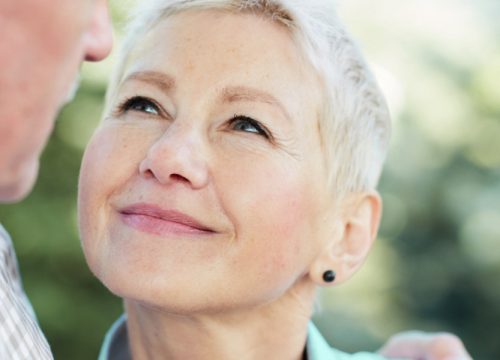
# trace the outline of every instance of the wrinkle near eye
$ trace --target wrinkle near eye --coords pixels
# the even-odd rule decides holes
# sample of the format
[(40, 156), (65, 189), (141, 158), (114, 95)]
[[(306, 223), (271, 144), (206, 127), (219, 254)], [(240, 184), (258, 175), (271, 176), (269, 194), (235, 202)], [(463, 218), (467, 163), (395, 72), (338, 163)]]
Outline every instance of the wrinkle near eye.
[(288, 156), (299, 162), (303, 161), (305, 157), (303, 151), (299, 151), (299, 145), (297, 139), (289, 138), (279, 138), (275, 137), (275, 143), (277, 148)]

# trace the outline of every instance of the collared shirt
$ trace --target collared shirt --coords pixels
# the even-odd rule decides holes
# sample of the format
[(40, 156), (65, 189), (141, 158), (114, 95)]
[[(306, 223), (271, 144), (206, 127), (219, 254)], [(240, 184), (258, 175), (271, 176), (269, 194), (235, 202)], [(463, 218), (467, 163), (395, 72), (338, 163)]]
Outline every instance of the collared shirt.
[(0, 224), (0, 359), (19, 360), (52, 360), (53, 358), (48, 344), (38, 324), (31, 305), (24, 292), (19, 274), (17, 262), (14, 249), (10, 238), (4, 228)]
[[(371, 353), (364, 353), (348, 354), (332, 348), (329, 345), (311, 321), (308, 328), (308, 335), (306, 347), (308, 360), (383, 360), (384, 358), (379, 355)], [(114, 323), (106, 335), (101, 350), (98, 360), (131, 360), (128, 342), (126, 323), (126, 318), (124, 314)]]

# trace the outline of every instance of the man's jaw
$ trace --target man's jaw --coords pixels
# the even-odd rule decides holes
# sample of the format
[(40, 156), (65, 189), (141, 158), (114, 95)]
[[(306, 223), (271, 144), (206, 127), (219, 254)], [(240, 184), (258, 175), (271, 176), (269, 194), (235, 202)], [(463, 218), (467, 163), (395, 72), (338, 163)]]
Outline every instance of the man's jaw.
[(68, 91), (67, 90), (66, 96), (63, 101), (61, 105), (61, 107), (62, 107), (71, 102), (74, 98), (79, 88), (80, 82), (80, 74), (78, 73), (72, 83)]

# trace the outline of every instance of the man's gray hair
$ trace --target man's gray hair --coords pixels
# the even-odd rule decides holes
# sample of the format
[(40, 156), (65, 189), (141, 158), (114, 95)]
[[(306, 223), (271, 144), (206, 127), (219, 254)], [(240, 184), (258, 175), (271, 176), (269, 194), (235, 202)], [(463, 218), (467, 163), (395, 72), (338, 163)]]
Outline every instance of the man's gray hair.
[(335, 195), (339, 198), (351, 192), (358, 192), (372, 190), (376, 187), (387, 151), (390, 134), (390, 117), (384, 97), (377, 84), (360, 51), (336, 15), (335, 2), (330, 0), (149, 0), (140, 1), (131, 19), (115, 71), (108, 89), (106, 103), (108, 107), (124, 75), (125, 68), (130, 54), (139, 39), (145, 35), (161, 21), (170, 16), (180, 12), (192, 10), (218, 10), (236, 13), (249, 13), (264, 17), (287, 28), (292, 38), (303, 51), (305, 57), (317, 72), (322, 83), (324, 98), (319, 124), (321, 139), (329, 175), (329, 182)]

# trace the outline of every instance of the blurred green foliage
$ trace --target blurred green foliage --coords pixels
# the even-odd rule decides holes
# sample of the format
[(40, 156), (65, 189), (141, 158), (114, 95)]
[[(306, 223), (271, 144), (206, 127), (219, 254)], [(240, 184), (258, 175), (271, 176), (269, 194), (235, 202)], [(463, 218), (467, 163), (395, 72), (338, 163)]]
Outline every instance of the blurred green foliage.
[[(378, 77), (388, 97), (394, 120), (393, 143), (380, 188), (385, 202), (385, 211), (379, 239), (366, 265), (355, 278), (343, 286), (322, 293), (322, 310), (314, 318), (334, 346), (350, 351), (378, 348), (393, 332), (416, 328), (429, 331), (451, 330), (461, 337), (475, 359), (500, 359), (500, 345), (495, 330), (500, 324), (500, 149), (500, 59), (499, 26), (500, 4), (496, 1), (443, 0), (439, 2), (411, 0), (403, 2), (384, 0), (375, 4), (368, 0), (352, 0), (342, 4), (341, 13), (375, 66)], [(20, 204), (0, 206), (0, 219), (14, 239), (26, 289), (57, 359), (96, 359), (104, 333), (122, 311), (121, 302), (107, 291), (90, 273), (85, 263), (79, 243), (76, 219), (76, 198), (79, 164), (85, 144), (99, 120), (107, 76), (114, 59), (102, 63), (84, 66), (82, 86), (75, 101), (62, 112), (53, 136), (43, 155), (40, 177), (32, 195)], [(127, 1), (113, 4), (113, 15), (119, 29), (127, 7)]]

